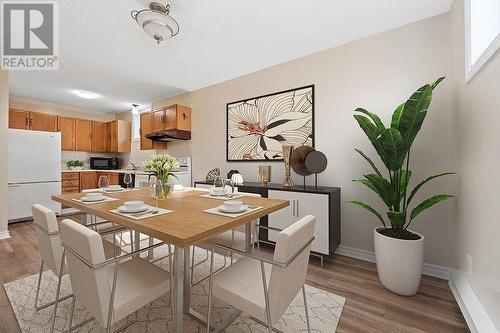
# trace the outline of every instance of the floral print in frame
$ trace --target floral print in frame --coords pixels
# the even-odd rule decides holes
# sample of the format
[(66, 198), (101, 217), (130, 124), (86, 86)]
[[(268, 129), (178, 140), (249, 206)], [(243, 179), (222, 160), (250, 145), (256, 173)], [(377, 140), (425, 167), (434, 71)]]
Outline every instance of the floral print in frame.
[(312, 85), (230, 103), (227, 104), (227, 161), (283, 161), (282, 149), (282, 145), (300, 146), (305, 145), (314, 147), (314, 85)]

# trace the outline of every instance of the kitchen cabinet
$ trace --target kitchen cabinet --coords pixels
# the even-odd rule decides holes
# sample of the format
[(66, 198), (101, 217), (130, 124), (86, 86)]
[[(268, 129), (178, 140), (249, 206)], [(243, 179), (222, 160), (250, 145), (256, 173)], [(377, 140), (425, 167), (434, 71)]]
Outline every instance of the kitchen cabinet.
[(109, 185), (119, 185), (119, 173), (115, 172), (97, 172), (97, 178), (96, 187), (98, 186), (97, 182), (98, 182), (99, 177), (103, 176), (107, 176), (108, 177)]
[(93, 189), (97, 188), (97, 180), (98, 182), (97, 172), (80, 172), (79, 175), (79, 192), (80, 192), (86, 189)]
[(9, 109), (9, 128), (20, 129), (32, 130), (53, 132), (57, 131), (57, 116), (43, 113), (14, 109)]
[(29, 129), (29, 111), (20, 110), (16, 109), (9, 109), (9, 128), (16, 129), (25, 129), (25, 130)]
[[(61, 193), (63, 194), (67, 194), (78, 193), (80, 190), (80, 180), (79, 178), (80, 176), (78, 172), (63, 172), (61, 176), (62, 181), (61, 184)], [(69, 208), (69, 206), (63, 205), (62, 204), (62, 208)]]
[(191, 131), (191, 108), (177, 104), (171, 106), (165, 107), (158, 109), (152, 111), (152, 131), (154, 132), (169, 129), (174, 129), (187, 131)]
[(121, 153), (131, 152), (131, 123), (126, 121), (120, 120), (116, 120), (108, 123), (109, 127), (109, 139), (108, 152)]
[(58, 130), (61, 134), (61, 149), (64, 151), (72, 151), (76, 150), (76, 118), (64, 117), (59, 116), (58, 119), (58, 127), (57, 125)]
[(91, 152), (98, 152), (103, 153), (108, 151), (109, 128), (109, 124), (104, 122), (92, 121), (91, 148)]
[(75, 118), (75, 138), (76, 142), (75, 146), (77, 151), (85, 151), (90, 152), (92, 148), (92, 121), (78, 118)]
[(151, 112), (140, 113), (140, 150), (161, 149), (167, 149), (167, 142), (153, 141), (145, 137), (146, 134), (153, 132), (152, 125), (153, 113)]

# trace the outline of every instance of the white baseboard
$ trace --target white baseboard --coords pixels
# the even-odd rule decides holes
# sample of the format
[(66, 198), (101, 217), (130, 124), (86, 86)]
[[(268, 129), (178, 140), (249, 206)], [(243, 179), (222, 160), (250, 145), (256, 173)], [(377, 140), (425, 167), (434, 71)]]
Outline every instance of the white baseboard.
[[(371, 262), (376, 262), (375, 258), (375, 254), (373, 251), (369, 251), (351, 247), (342, 245), (339, 245), (335, 253), (335, 254), (342, 255), (366, 261)], [(437, 265), (426, 263), (424, 263), (423, 268), (423, 274), (426, 275), (443, 279), (448, 280), (449, 278), (449, 268)]]
[(5, 232), (0, 232), (0, 240), (5, 239), (11, 238), (10, 237), (9, 231), (3, 231)]
[(464, 272), (451, 268), (450, 273), (449, 285), (471, 332), (476, 333), (482, 332), (487, 333), (498, 333), (498, 331), (489, 317), (473, 290), (465, 276)]

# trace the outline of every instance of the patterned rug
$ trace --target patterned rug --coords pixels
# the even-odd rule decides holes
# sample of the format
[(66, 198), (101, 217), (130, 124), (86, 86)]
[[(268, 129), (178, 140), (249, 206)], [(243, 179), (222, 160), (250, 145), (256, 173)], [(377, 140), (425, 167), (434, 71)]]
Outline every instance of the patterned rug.
[[(22, 332), (50, 332), (53, 306), (36, 312), (34, 306), (38, 274), (30, 276), (4, 284), (5, 290)], [(345, 301), (343, 297), (306, 285), (306, 291), (311, 323), (312, 332), (334, 332), (338, 324)], [(172, 327), (170, 305), (170, 293), (167, 293), (138, 311), (138, 320), (123, 332), (172, 332)], [(302, 296), (301, 291), (299, 293), (275, 327), (284, 332), (307, 332)], [(225, 332), (266, 333), (267, 328), (256, 322), (243, 313)], [(207, 311), (208, 279), (202, 283), (192, 288), (192, 296), (191, 300), (192, 308), (201, 314), (206, 315)], [(41, 286), (39, 304), (44, 304), (54, 300), (57, 283), (57, 278), (50, 272), (44, 272)], [(71, 298), (59, 303), (56, 321), (56, 332), (62, 332), (68, 327)], [(213, 319), (215, 325), (220, 324), (225, 316), (229, 315), (234, 309), (230, 306), (214, 298), (213, 309)], [(184, 315), (184, 332), (206, 332), (206, 327)], [(73, 322), (73, 326), (91, 316), (88, 312), (77, 300)], [(205, 277), (209, 271), (209, 260), (195, 268), (195, 279)], [(100, 325), (93, 321), (72, 332), (100, 332)], [(61, 295), (71, 294), (71, 286), (68, 275), (63, 278)], [(132, 315), (113, 326), (115, 330), (136, 317)], [(223, 265), (223, 256), (216, 255), (214, 259), (216, 269)], [(168, 271), (168, 259), (164, 259), (155, 263)], [(204, 251), (196, 250), (196, 262), (201, 261), (205, 256)], [(154, 257), (160, 257), (166, 254), (163, 248), (155, 249)]]

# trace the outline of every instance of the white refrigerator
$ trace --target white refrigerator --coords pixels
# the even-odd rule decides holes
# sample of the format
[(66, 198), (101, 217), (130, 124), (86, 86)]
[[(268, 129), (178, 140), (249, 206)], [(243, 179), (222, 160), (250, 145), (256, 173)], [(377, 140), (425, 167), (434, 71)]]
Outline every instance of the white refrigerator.
[(61, 193), (61, 137), (59, 132), (47, 132), (23, 130), (9, 129), (8, 138), (8, 216), (9, 222), (32, 219), (31, 205), (35, 203), (41, 204), (53, 210), (57, 213), (61, 213), (61, 204), (51, 200), (52, 195)]

